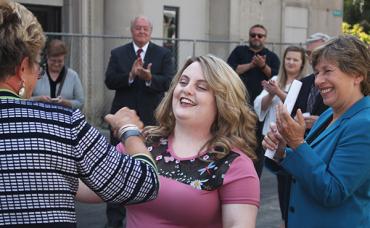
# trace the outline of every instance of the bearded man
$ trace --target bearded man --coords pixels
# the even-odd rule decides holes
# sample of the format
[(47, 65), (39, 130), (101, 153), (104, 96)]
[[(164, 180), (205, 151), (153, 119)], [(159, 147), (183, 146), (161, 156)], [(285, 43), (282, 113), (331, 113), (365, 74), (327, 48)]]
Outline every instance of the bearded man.
[[(230, 55), (227, 62), (238, 74), (243, 82), (248, 92), (249, 99), (249, 103), (253, 108), (253, 103), (255, 99), (261, 92), (263, 88), (261, 82), (264, 80), (268, 81), (273, 76), (278, 74), (280, 63), (278, 56), (273, 52), (267, 49), (265, 46), (267, 35), (267, 30), (263, 25), (257, 24), (251, 27), (249, 31), (249, 46), (245, 45), (237, 46)], [(258, 121), (257, 132), (258, 147), (256, 150), (256, 154), (258, 159), (255, 163), (255, 167), (258, 175), (260, 177), (262, 173), (264, 158), (264, 151), (261, 146), (262, 138), (262, 131), (263, 123)]]

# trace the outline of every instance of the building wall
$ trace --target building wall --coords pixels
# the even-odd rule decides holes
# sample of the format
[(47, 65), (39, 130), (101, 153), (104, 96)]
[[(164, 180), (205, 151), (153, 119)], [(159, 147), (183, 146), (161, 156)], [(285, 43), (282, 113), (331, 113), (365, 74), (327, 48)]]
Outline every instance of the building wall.
[[(101, 125), (103, 122), (103, 117), (106, 113), (109, 107), (105, 99), (106, 89), (104, 85), (104, 77), (106, 57), (102, 54), (105, 50), (105, 40), (100, 38), (78, 37), (73, 36), (71, 37), (63, 37), (69, 46), (71, 54), (68, 62), (70, 66), (78, 72), (84, 88), (85, 98), (84, 112), (89, 120), (91, 122), (95, 125)], [(63, 32), (67, 33), (82, 34), (105, 34), (104, 27), (105, 16), (104, 7), (104, 1), (77, 0), (64, 0), (63, 9)]]
[[(80, 39), (80, 47), (78, 50), (81, 57), (79, 62), (81, 63), (80, 69), (81, 69), (80, 76), (83, 82), (86, 96), (84, 112), (91, 122), (95, 124), (101, 124), (104, 120), (102, 118), (108, 108), (106, 102), (105, 93), (106, 89), (103, 85), (105, 68), (105, 61), (106, 57), (102, 54), (105, 50), (103, 39), (92, 38), (90, 39), (86, 38), (84, 39)], [(83, 9), (80, 19), (81, 23), (81, 29), (83, 34), (104, 34), (104, 1), (100, 1), (82, 0), (82, 4), (81, 8)], [(70, 0), (71, 2), (75, 2), (74, 0)]]
[(334, 11), (337, 10), (341, 11), (343, 15), (343, 0), (333, 0), (329, 1), (313, 1), (309, 7), (310, 15), (309, 14), (310, 22), (308, 30), (309, 30), (309, 34), (319, 31), (324, 32), (332, 36), (337, 35), (341, 33), (341, 24), (343, 20), (342, 16), (334, 16)]
[[(249, 28), (255, 24), (261, 24), (265, 26), (268, 32), (267, 37), (267, 42), (281, 42), (281, 31), (282, 33), (281, 22), (282, 18), (281, 1), (279, 0), (231, 0), (230, 3), (231, 4), (230, 11), (230, 29), (229, 40), (236, 40), (247, 41), (249, 36)], [(275, 48), (279, 48), (269, 46), (269, 48), (275, 51)]]

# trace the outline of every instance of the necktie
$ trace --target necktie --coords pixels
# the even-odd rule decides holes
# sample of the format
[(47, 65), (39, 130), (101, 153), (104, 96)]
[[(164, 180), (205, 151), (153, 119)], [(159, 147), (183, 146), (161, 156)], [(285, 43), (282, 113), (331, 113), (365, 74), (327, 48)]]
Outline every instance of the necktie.
[(308, 98), (307, 103), (307, 107), (306, 111), (312, 113), (316, 98), (317, 94), (318, 96), (319, 90), (313, 85), (312, 85)]
[(143, 51), (144, 50), (140, 48), (139, 50), (138, 48), (136, 55), (137, 53), (137, 58), (141, 58), (141, 54)]

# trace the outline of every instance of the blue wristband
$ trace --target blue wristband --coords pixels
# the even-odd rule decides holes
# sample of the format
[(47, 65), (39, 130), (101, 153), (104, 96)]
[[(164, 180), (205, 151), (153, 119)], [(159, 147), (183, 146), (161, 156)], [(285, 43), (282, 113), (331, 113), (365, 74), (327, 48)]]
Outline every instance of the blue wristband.
[(128, 138), (132, 136), (141, 136), (141, 132), (138, 130), (131, 129), (133, 130), (128, 130), (123, 133), (120, 137), (120, 140), (124, 143), (127, 139)]

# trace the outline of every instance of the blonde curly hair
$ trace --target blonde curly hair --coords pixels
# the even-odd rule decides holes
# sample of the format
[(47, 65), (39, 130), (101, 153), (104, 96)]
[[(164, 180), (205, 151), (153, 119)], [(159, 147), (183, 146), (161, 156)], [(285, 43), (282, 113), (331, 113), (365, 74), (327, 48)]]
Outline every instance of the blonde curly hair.
[(45, 41), (46, 39), (41, 26), (35, 16), (21, 4), (12, 1), (4, 0), (0, 0), (0, 74), (0, 80), (3, 80), (6, 76), (15, 74), (16, 67), (18, 66), (24, 57), (28, 57), (31, 64), (36, 64), (39, 53), (45, 45)]
[(156, 138), (163, 137), (167, 137), (173, 133), (175, 127), (176, 121), (172, 108), (173, 92), (183, 72), (188, 66), (194, 62), (198, 62), (201, 66), (204, 76), (210, 88), (214, 93), (216, 102), (217, 110), (216, 119), (210, 130), (213, 136), (206, 144), (203, 148), (207, 148), (211, 152), (217, 154), (216, 158), (221, 158), (227, 155), (231, 150), (236, 148), (240, 150), (253, 160), (256, 159), (255, 150), (257, 144), (255, 131), (256, 125), (256, 115), (247, 102), (248, 98), (247, 92), (240, 78), (231, 67), (230, 67), (222, 60), (212, 55), (206, 55), (189, 59), (173, 79), (169, 89), (165, 96), (155, 111), (155, 115), (158, 125), (147, 127), (144, 132), (146, 140), (150, 141)]

